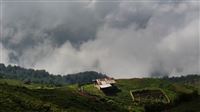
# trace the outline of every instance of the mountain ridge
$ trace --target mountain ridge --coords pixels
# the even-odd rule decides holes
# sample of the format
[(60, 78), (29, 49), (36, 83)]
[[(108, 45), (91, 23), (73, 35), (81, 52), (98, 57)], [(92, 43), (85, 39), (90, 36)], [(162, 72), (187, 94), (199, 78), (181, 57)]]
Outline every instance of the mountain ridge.
[(88, 83), (95, 79), (109, 77), (104, 74), (100, 73), (99, 73), (95, 71), (88, 71), (71, 74), (65, 75), (54, 75), (49, 73), (45, 70), (40, 70), (28, 69), (18, 66), (10, 66), (12, 65), (5, 66), (4, 64), (0, 64), (0, 77), (5, 78), (11, 79), (15, 79), (27, 82), (27, 81), (37, 83), (55, 84), (59, 85), (63, 84), (67, 84), (84, 83)]

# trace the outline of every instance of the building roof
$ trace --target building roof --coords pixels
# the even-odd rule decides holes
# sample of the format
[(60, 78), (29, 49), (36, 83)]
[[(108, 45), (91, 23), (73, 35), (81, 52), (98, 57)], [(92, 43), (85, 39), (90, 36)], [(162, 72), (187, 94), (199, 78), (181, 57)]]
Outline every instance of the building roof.
[(114, 79), (112, 78), (103, 78), (101, 79), (96, 79), (96, 85), (98, 85), (100, 89), (101, 88), (105, 88), (112, 87), (112, 85), (110, 85), (116, 83)]
[(105, 88), (113, 86), (110, 84), (102, 84), (104, 85), (100, 85), (99, 84), (100, 88)]

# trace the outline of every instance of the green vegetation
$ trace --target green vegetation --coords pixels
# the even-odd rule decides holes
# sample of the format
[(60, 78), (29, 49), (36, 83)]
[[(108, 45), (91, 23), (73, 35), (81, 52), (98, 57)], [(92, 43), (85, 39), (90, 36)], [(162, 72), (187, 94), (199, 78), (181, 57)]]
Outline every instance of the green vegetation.
[(26, 82), (30, 82), (44, 84), (49, 84), (59, 86), (66, 84), (84, 83), (91, 83), (93, 79), (94, 80), (100, 78), (108, 77), (106, 75), (93, 71), (80, 72), (80, 73), (64, 75), (56, 75), (50, 74), (44, 70), (41, 70), (27, 69), (17, 66), (10, 66), (12, 65), (5, 66), (5, 65), (0, 63), (0, 78), (10, 79), (14, 79), (19, 80)]
[(57, 88), (53, 89), (30, 89), (23, 87), (17, 86), (13, 86), (6, 84), (0, 84), (0, 100), (1, 98), (0, 105), (0, 112), (6, 112), (4, 111), (13, 112), (25, 112), (30, 111), (30, 112), (34, 111), (43, 112), (84, 112), (96, 111), (99, 112), (103, 111), (108, 112), (114, 112), (119, 111), (123, 112), (127, 110), (124, 109), (119, 107), (119, 106), (111, 104), (103, 99), (101, 98), (95, 97), (91, 97), (83, 96), (76, 91), (74, 91), (70, 89)]
[(173, 77), (169, 78), (170, 77), (164, 77), (163, 79), (169, 82), (175, 83), (178, 84), (187, 85), (187, 87), (192, 88), (196, 88), (200, 94), (200, 76), (196, 74), (190, 74), (186, 76), (177, 77)]
[[(159, 112), (165, 110), (174, 110), (171, 108), (174, 108), (183, 105), (188, 102), (196, 102), (192, 100), (195, 100), (199, 98), (198, 92), (197, 94), (197, 89), (188, 85), (177, 83), (173, 83), (162, 79), (154, 78), (145, 78), (141, 79), (136, 78), (132, 79), (121, 79), (117, 80), (116, 86), (120, 89), (119, 90), (116, 94), (117, 95), (108, 96), (102, 93), (102, 91), (98, 91), (98, 89), (92, 85), (87, 85), (83, 86), (85, 90), (86, 91), (90, 94), (99, 96), (104, 98), (108, 100), (108, 101), (127, 109), (130, 111), (140, 112), (144, 112), (145, 110), (148, 112)], [(163, 90), (162, 91), (167, 97), (170, 102), (171, 103), (153, 103), (153, 101), (147, 102), (149, 103), (141, 102), (134, 102), (130, 94), (131, 89), (132, 90), (145, 90), (146, 88)], [(196, 107), (200, 106), (198, 102), (192, 106), (197, 105), (194, 107)], [(198, 112), (200, 108), (196, 108), (194, 112)], [(187, 106), (182, 109), (183, 110), (187, 108), (191, 108)], [(181, 112), (183, 111), (178, 111)]]
[[(39, 72), (34, 70), (30, 72), (36, 75), (30, 75), (29, 70), (22, 68), (8, 66), (5, 70), (0, 69), (0, 112), (66, 112), (159, 112), (163, 111), (176, 112), (198, 112), (200, 109), (200, 90), (199, 92), (200, 84), (200, 75), (193, 75), (181, 77), (177, 78), (177, 77), (168, 78), (170, 77), (158, 78), (144, 78), (122, 79), (118, 79), (112, 88), (101, 90), (97, 89), (92, 83), (92, 79), (104, 77), (106, 76), (102, 74), (98, 75), (94, 72), (84, 72), (74, 76), (70, 75), (61, 77), (61, 80), (62, 84), (56, 83), (54, 81), (61, 76), (43, 75), (39, 77), (40, 73), (46, 73), (44, 72)], [(72, 82), (62, 82), (66, 77)], [(49, 77), (56, 78), (53, 82), (48, 80)], [(135, 98), (141, 100), (133, 100), (130, 93), (131, 92)], [(41, 77), (41, 83), (37, 78)], [(97, 75), (92, 76), (93, 73)]]
[(35, 83), (27, 84), (22, 81), (18, 80), (10, 79), (0, 79), (0, 84), (6, 84), (16, 86), (25, 87), (31, 89), (52, 89), (57, 88), (57, 86), (50, 84), (43, 84)]
[(130, 91), (130, 93), (133, 99), (133, 101), (141, 103), (170, 103), (170, 101), (168, 97), (165, 92), (162, 91), (164, 90), (157, 88), (146, 88), (142, 89), (134, 90)]
[[(48, 111), (49, 112), (92, 112), (96, 111), (107, 112), (115, 112), (119, 111), (124, 112), (128, 111), (133, 112), (145, 112), (143, 111), (152, 112), (158, 112), (162, 110), (167, 110), (176, 112), (186, 112), (187, 109), (192, 107), (191, 112), (198, 112), (199, 108), (199, 96), (195, 88), (190, 88), (185, 85), (164, 81), (163, 79), (156, 79), (147, 78), (143, 79), (123, 79), (117, 80), (116, 86), (118, 87), (119, 91), (114, 95), (107, 95), (102, 91), (96, 88), (93, 84), (89, 84), (81, 85), (80, 84), (66, 85), (59, 87), (53, 86), (50, 88), (47, 87), (50, 85), (40, 84), (35, 84), (33, 83), (29, 84), (25, 84), (21, 81), (8, 79), (0, 79), (0, 112), (8, 111), (9, 112), (24, 112), (31, 111), (29, 112), (35, 111), (44, 112)], [(170, 104), (154, 103), (147, 103), (149, 104), (144, 103), (134, 102), (130, 94), (130, 90), (144, 89), (145, 88), (161, 88), (166, 94), (170, 100)], [(83, 88), (83, 91), (80, 91), (80, 88)]]
[(84, 91), (91, 94), (99, 96), (103, 96), (104, 97), (105, 96), (103, 92), (98, 89), (99, 88), (94, 87), (94, 84), (89, 84), (82, 86), (84, 87)]

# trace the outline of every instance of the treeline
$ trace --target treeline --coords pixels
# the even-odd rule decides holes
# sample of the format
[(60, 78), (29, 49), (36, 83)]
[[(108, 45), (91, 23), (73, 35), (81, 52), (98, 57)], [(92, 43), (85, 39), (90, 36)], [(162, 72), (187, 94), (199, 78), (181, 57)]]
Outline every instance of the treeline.
[(43, 70), (39, 70), (29, 69), (23, 68), (19, 66), (14, 66), (10, 65), (6, 66), (4, 64), (0, 64), (0, 78), (15, 79), (20, 80), (26, 82), (40, 83), (47, 84), (53, 84), (57, 85), (66, 84), (84, 83), (88, 83), (95, 79), (107, 77), (105, 74), (100, 73), (93, 71), (89, 71), (72, 74), (64, 75), (57, 75), (49, 74), (47, 71)]
[(200, 81), (200, 75), (196, 74), (188, 74), (187, 76), (173, 77), (169, 77), (167, 76), (163, 77), (163, 79), (174, 83), (188, 84), (192, 84), (196, 83)]

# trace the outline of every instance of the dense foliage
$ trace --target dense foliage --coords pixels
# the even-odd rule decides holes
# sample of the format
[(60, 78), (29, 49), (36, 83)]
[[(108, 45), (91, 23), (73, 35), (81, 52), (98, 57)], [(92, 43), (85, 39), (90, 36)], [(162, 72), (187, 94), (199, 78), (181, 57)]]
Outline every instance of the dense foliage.
[(46, 71), (44, 70), (40, 70), (28, 69), (17, 66), (10, 66), (12, 65), (5, 66), (4, 64), (0, 64), (0, 76), (1, 78), (14, 79), (21, 80), (27, 82), (41, 83), (46, 84), (54, 84), (58, 85), (65, 84), (84, 83), (86, 83), (90, 82), (95, 79), (100, 78), (107, 77), (106, 75), (96, 72), (92, 71), (88, 71), (79, 73), (64, 75), (56, 75), (50, 74)]

